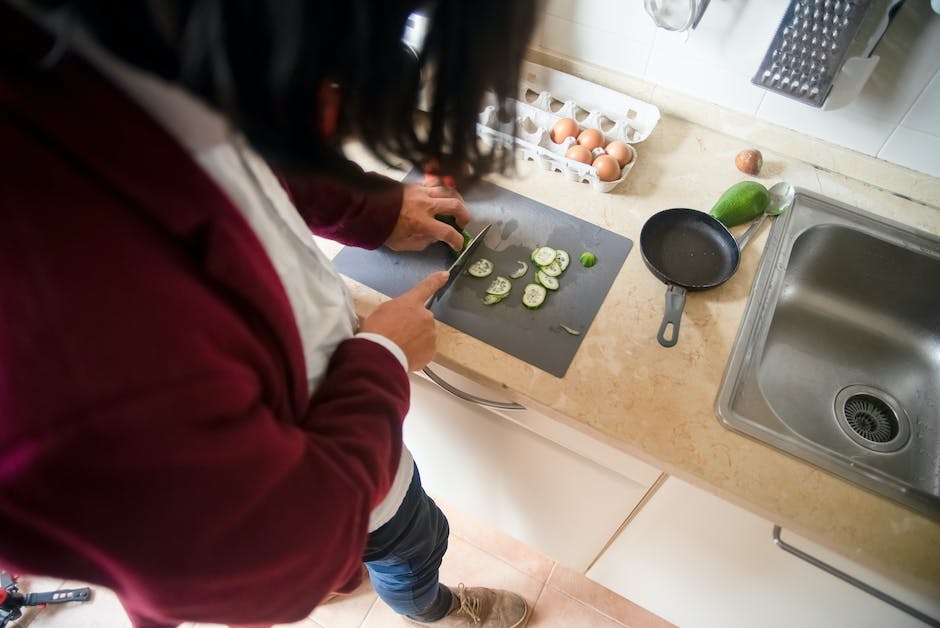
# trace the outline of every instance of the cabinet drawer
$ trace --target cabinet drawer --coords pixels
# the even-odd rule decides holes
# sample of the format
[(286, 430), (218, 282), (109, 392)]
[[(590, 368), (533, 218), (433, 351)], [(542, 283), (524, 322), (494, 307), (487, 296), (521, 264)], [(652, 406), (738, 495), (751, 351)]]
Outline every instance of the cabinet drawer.
[(601, 551), (635, 506), (645, 495), (649, 487), (541, 436), (497, 413), (454, 397), (423, 377), (412, 376), (412, 405), (405, 422), (405, 441), (413, 453), (428, 492), (548, 555), (555, 560), (583, 572)]
[[(607, 437), (587, 426), (566, 423), (529, 408), (509, 410), (488, 408), (493, 412), (539, 436), (611, 470), (641, 485), (649, 487), (658, 479), (662, 471), (607, 443)], [(502, 402), (513, 402), (503, 393), (469, 379), (437, 364), (430, 366), (437, 376), (461, 392), (480, 398)], [(426, 378), (422, 372), (417, 377)]]
[[(771, 522), (671, 476), (645, 505), (588, 572), (590, 578), (672, 622), (683, 627), (728, 627), (741, 626), (825, 628), (851, 627), (896, 628), (924, 626), (920, 621), (773, 545)], [(940, 601), (897, 584), (785, 530), (786, 541), (928, 615), (940, 618)]]

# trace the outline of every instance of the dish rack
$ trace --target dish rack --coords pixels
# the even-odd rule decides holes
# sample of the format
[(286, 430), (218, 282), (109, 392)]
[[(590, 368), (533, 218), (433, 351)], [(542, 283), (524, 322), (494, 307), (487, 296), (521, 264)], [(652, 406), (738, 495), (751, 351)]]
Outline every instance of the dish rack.
[[(624, 181), (638, 160), (636, 145), (648, 137), (660, 119), (660, 112), (656, 106), (564, 73), (524, 61), (518, 97), (515, 101), (516, 111), (516, 136), (504, 132), (505, 125), (498, 123), (496, 106), (488, 103), (480, 114), (477, 129), (478, 135), (486, 142), (513, 145), (522, 157), (535, 163), (544, 169), (558, 172), (573, 181), (589, 184), (595, 191), (608, 193)], [(591, 128), (598, 130), (604, 136), (605, 144), (617, 140), (624, 141), (633, 152), (633, 159), (621, 169), (621, 177), (612, 181), (601, 181), (595, 167), (565, 157), (565, 153), (577, 140), (571, 136), (560, 143), (554, 143), (549, 132), (556, 122), (563, 118), (571, 118), (577, 122), (580, 130)]]

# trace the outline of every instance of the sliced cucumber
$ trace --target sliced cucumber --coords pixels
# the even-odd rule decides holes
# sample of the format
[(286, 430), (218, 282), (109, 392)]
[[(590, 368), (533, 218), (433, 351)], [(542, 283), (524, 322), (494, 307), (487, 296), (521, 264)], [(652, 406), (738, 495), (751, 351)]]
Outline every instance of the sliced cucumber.
[(558, 277), (563, 271), (563, 270), (557, 260), (546, 266), (540, 268), (540, 270), (550, 277)]
[(549, 290), (556, 291), (559, 287), (559, 282), (557, 278), (549, 275), (543, 270), (541, 270), (536, 273), (536, 282)]
[(510, 278), (515, 279), (520, 278), (525, 275), (528, 269), (528, 264), (521, 260), (517, 260), (519, 267), (517, 270), (510, 274)]
[(572, 335), (576, 336), (581, 335), (581, 332), (568, 326), (564, 324), (559, 324), (560, 328), (566, 332)]
[(529, 309), (537, 309), (543, 304), (547, 294), (546, 289), (542, 286), (534, 283), (530, 283), (525, 286), (522, 298), (522, 302), (525, 307)]
[(497, 276), (486, 290), (486, 294), (505, 297), (510, 292), (512, 284), (507, 278), (501, 276)]
[(554, 262), (556, 255), (556, 250), (547, 246), (542, 246), (533, 251), (532, 259), (538, 266), (543, 267), (548, 265)]
[(482, 300), (485, 305), (493, 305), (503, 300), (509, 293), (503, 294), (505, 295), (486, 294)]
[(467, 272), (472, 276), (479, 278), (487, 277), (493, 272), (494, 266), (490, 260), (483, 258), (475, 261), (468, 267)]
[(566, 270), (570, 263), (570, 255), (565, 251), (560, 249), (556, 249), (556, 256), (555, 260), (559, 265), (562, 271)]

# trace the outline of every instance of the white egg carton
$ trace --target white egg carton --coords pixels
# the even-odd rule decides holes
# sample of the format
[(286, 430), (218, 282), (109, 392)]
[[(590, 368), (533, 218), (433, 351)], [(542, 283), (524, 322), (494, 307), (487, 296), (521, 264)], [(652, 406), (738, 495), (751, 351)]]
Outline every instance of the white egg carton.
[[(638, 157), (635, 144), (646, 139), (658, 122), (661, 114), (656, 106), (560, 72), (525, 62), (523, 66), (519, 97), (516, 101), (516, 126), (515, 137), (505, 132), (505, 125), (498, 123), (496, 107), (488, 104), (481, 113), (477, 127), (479, 136), (485, 141), (513, 144), (524, 158), (534, 161), (542, 168), (559, 172), (571, 180), (590, 184), (595, 191), (609, 192), (622, 182), (635, 165)], [(577, 140), (571, 136), (560, 143), (552, 141), (550, 133), (555, 123), (562, 118), (573, 118), (582, 130), (592, 127), (602, 133), (606, 144), (617, 139), (624, 142), (633, 150), (633, 160), (621, 169), (621, 177), (612, 181), (601, 181), (595, 167), (565, 157), (565, 153)], [(568, 94), (578, 94), (579, 100), (561, 98)]]

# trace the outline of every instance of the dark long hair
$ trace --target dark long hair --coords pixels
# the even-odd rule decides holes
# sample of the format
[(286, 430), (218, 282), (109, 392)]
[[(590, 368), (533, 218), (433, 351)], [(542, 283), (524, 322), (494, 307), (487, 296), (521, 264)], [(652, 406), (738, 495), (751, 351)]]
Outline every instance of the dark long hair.
[[(505, 167), (510, 161), (504, 152), (479, 149), (474, 127), (487, 91), (496, 94), (502, 120), (514, 120), (510, 98), (516, 95), (519, 69), (535, 19), (534, 0), (338, 0), (334, 1), (272, 0), (34, 0), (44, 8), (67, 8), (108, 49), (132, 64), (180, 84), (225, 113), (263, 155), (280, 168), (324, 171), (349, 176), (348, 164), (338, 149), (338, 139), (355, 136), (385, 161), (407, 160), (417, 165), (436, 160), (443, 174), (464, 174), (467, 165), (477, 174)], [(318, 124), (317, 92), (326, 81), (338, 84), (343, 106), (337, 137), (323, 137)], [(407, 18), (417, 9), (428, 18), (428, 33), (420, 49), (411, 54), (401, 42)], [(429, 77), (427, 116), (418, 115), (420, 76)]]

